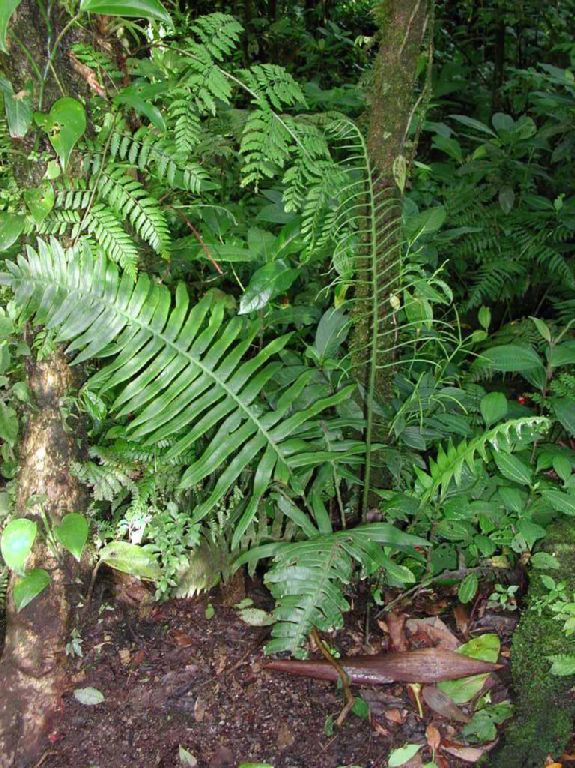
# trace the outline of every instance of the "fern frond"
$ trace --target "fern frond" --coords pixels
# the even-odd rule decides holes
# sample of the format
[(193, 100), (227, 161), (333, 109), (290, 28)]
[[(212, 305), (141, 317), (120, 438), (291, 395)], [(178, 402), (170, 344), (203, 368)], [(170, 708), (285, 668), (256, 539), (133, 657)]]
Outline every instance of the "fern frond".
[(263, 557), (273, 557), (272, 564), (265, 577), (265, 581), (276, 601), (274, 616), (276, 622), (272, 630), (273, 639), (266, 647), (266, 653), (289, 652), (300, 659), (304, 654), (303, 648), (313, 627), (326, 632), (343, 626), (343, 615), (350, 607), (343, 593), (351, 580), (354, 563), (359, 564), (365, 573), (371, 574), (380, 568), (393, 567), (390, 559), (383, 551), (382, 546), (408, 550), (412, 546), (427, 546), (427, 541), (403, 532), (386, 523), (375, 523), (348, 530), (321, 535), (317, 532), (308, 539), (300, 542), (283, 542), (264, 545), (240, 556), (235, 563), (235, 567), (246, 562), (253, 562)]
[[(82, 220), (84, 229), (91, 234), (108, 258), (119, 265), (134, 278), (137, 270), (138, 260), (138, 251), (134, 242), (124, 229), (120, 220), (111, 210), (101, 203), (96, 203), (91, 207)], [(80, 222), (72, 231), (72, 237), (76, 238), (80, 233)]]
[(451, 441), (446, 448), (439, 447), (436, 459), (430, 459), (428, 474), (415, 467), (419, 486), (417, 492), (422, 504), (436, 498), (445, 496), (452, 482), (459, 485), (464, 469), (468, 468), (471, 473), (475, 472), (474, 465), (477, 455), (484, 461), (488, 460), (487, 449), (490, 448), (495, 451), (501, 450), (508, 453), (512, 450), (513, 442), (526, 437), (532, 440), (549, 429), (550, 423), (547, 418), (534, 416), (507, 421), (497, 425), (469, 441), (463, 440), (455, 446)]
[(349, 386), (339, 392), (314, 401), (303, 410), (293, 411), (291, 406), (315, 374), (313, 368), (302, 373), (279, 397), (273, 408), (266, 407), (259, 396), (264, 386), (282, 365), (271, 359), (286, 346), (290, 336), (276, 338), (251, 357), (247, 355), (260, 327), (236, 317), (225, 323), (223, 304), (208, 295), (192, 308), (184, 285), (178, 286), (174, 304), (169, 290), (142, 274), (135, 283), (104, 256), (97, 257), (87, 248), (65, 251), (55, 240), (49, 244), (39, 241), (37, 252), (31, 248), (15, 263), (7, 262), (8, 273), (1, 279), (14, 290), (16, 303), (28, 316), (58, 332), (57, 339), (70, 342), (69, 352), (77, 352), (76, 363), (102, 355), (113, 359), (90, 380), (90, 388), (97, 393), (109, 390), (117, 395), (110, 411), (120, 419), (132, 416), (126, 427), (127, 438), (152, 447), (167, 438), (176, 440), (166, 455), (166, 460), (179, 456), (203, 439), (211, 439), (208, 446), (183, 474), (181, 488), (195, 487), (210, 475), (217, 479), (207, 498), (194, 510), (193, 521), (203, 520), (247, 468), (255, 466), (252, 493), (234, 535), (235, 543), (240, 539), (256, 513), (259, 502), (273, 481), (283, 482), (301, 494), (303, 474), (326, 459), (325, 453), (316, 458), (306, 435), (318, 414), (347, 400), (355, 387)]

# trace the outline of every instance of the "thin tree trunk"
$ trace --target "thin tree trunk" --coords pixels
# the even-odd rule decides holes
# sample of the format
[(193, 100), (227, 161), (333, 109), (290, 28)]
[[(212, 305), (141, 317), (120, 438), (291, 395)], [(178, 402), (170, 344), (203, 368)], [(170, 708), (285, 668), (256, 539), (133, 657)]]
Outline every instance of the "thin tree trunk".
[[(0, 669), (0, 768), (25, 768), (35, 765), (49, 744), (47, 736), (61, 710), (61, 697), (66, 681), (65, 648), (78, 596), (78, 579), (82, 569), (70, 555), (56, 557), (39, 535), (27, 567), (42, 567), (50, 573), (51, 585), (18, 614), (11, 599), (7, 607), (5, 644)], [(61, 351), (55, 352), (42, 361), (30, 357), (27, 365), (27, 380), (32, 404), (27, 415), (19, 450), (19, 469), (17, 477), (16, 516), (33, 516), (38, 509), (30, 506), (31, 498), (36, 496), (52, 526), (66, 513), (85, 509), (86, 501), (79, 483), (70, 473), (71, 463), (79, 459), (79, 431), (67, 432), (61, 411), (62, 400), (75, 388), (71, 371)], [(22, 0), (9, 26), (8, 35), (10, 52), (0, 63), (17, 92), (33, 80), (35, 100), (41, 91), (30, 63), (31, 58), (46, 79), (43, 90), (43, 109), (47, 109), (61, 94), (47, 65), (49, 50), (66, 20), (60, 5), (50, 2), (46, 5), (46, 15), (41, 14), (36, 0)], [(69, 62), (66, 44), (78, 34), (70, 31), (52, 63), (69, 95), (81, 98), (86, 86), (77, 80)], [(34, 187), (42, 177), (46, 169), (40, 164), (19, 161), (14, 170), (20, 187)], [(17, 143), (15, 157), (25, 157), (34, 140), (31, 131), (28, 137)]]

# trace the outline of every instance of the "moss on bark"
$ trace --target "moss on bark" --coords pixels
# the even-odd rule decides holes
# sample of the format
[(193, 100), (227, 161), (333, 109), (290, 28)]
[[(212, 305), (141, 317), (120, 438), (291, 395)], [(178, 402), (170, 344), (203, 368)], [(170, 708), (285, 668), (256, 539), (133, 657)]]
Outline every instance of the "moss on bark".
[[(529, 587), (528, 602), (512, 641), (512, 668), (515, 710), (515, 717), (505, 734), (503, 747), (489, 759), (490, 768), (542, 768), (548, 755), (556, 758), (560, 756), (572, 733), (575, 714), (574, 678), (551, 676), (548, 656), (558, 654), (575, 654), (575, 636), (567, 637), (563, 631), (561, 622), (547, 614), (539, 615), (535, 604), (547, 592), (538, 575), (545, 571), (533, 571)], [(551, 527), (545, 542), (545, 550), (556, 555), (561, 569), (547, 572), (556, 581), (565, 582), (569, 593), (575, 592), (575, 527), (572, 523), (561, 521)]]

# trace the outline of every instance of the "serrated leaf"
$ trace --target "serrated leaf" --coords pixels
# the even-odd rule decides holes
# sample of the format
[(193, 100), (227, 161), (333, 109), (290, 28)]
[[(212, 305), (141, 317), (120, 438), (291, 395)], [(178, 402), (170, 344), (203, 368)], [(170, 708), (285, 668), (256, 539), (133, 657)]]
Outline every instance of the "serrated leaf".
[(51, 578), (46, 570), (39, 568), (35, 568), (26, 573), (24, 576), (16, 581), (13, 588), (13, 598), (16, 609), (19, 612), (24, 608), (50, 584)]
[(549, 348), (547, 352), (548, 363), (553, 367), (559, 367), (565, 365), (571, 365), (575, 364), (575, 341), (571, 340)]
[(26, 518), (19, 518), (9, 522), (3, 531), (0, 540), (0, 549), (3, 558), (6, 565), (17, 573), (22, 573), (26, 560), (30, 553), (37, 534), (37, 524), (33, 521)]
[(491, 392), (484, 396), (480, 403), (480, 407), (481, 413), (485, 422), (488, 427), (505, 417), (508, 410), (508, 404), (507, 399), (503, 393), (499, 392)]
[(73, 555), (75, 559), (79, 562), (88, 537), (89, 525), (85, 517), (79, 513), (69, 513), (64, 516), (60, 525), (56, 526), (54, 530), (55, 537), (62, 545), (67, 550)]
[(86, 706), (94, 706), (104, 702), (105, 698), (101, 691), (93, 687), (86, 687), (84, 688), (79, 688), (74, 690), (74, 697), (82, 704)]
[(465, 576), (458, 589), (458, 597), (461, 603), (465, 604), (471, 601), (477, 592), (478, 586), (478, 579), (476, 573), (470, 573)]
[(532, 347), (525, 345), (501, 345), (492, 348), (482, 353), (479, 362), (483, 364), (487, 363), (491, 368), (497, 371), (513, 373), (514, 372), (521, 373), (535, 369), (543, 369), (543, 365), (541, 359), (537, 353)]
[(517, 483), (523, 485), (531, 486), (532, 478), (532, 472), (529, 466), (527, 465), (516, 456), (504, 453), (494, 452), (493, 457), (496, 464), (499, 470), (504, 477)]
[(531, 556), (529, 563), (532, 567), (540, 569), (559, 569), (560, 566), (556, 558), (551, 554), (543, 552), (539, 552)]

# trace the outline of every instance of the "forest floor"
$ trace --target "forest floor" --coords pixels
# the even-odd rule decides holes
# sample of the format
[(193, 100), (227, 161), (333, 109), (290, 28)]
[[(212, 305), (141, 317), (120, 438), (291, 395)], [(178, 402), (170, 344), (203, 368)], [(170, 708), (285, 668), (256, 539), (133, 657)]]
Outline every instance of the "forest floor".
[[(81, 629), (83, 657), (73, 657), (70, 688), (66, 695), (63, 717), (48, 738), (45, 754), (39, 764), (44, 768), (174, 768), (188, 765), (200, 768), (236, 768), (243, 763), (263, 763), (280, 768), (386, 768), (390, 750), (412, 742), (425, 745), (407, 767), (416, 768), (432, 759), (433, 746), (438, 768), (461, 768), (478, 761), (486, 751), (484, 746), (465, 746), (459, 735), (461, 727), (440, 702), (433, 711), (420, 696), (421, 712), (413, 689), (403, 683), (353, 690), (369, 704), (369, 718), (350, 714), (341, 728), (330, 729), (329, 716), (336, 717), (342, 707), (342, 696), (334, 684), (283, 675), (266, 670), (263, 648), (270, 628), (249, 626), (242, 621), (236, 609), (222, 605), (218, 593), (160, 604), (111, 607), (95, 600)], [(347, 617), (345, 628), (328, 641), (343, 654), (373, 653), (435, 645), (451, 647), (481, 633), (496, 632), (501, 636), (503, 661), (508, 653), (510, 636), (516, 621), (513, 615), (464, 608), (449, 595), (421, 594), (409, 608), (410, 615), (395, 613), (384, 622), (374, 621), (366, 638), (366, 612), (357, 605)], [(488, 679), (492, 702), (508, 699), (508, 669), (504, 669)], [(96, 688), (105, 697), (101, 703), (89, 707), (76, 699), (75, 689)], [(269, 608), (260, 589), (251, 592), (255, 603)], [(469, 714), (469, 705), (460, 709)]]

